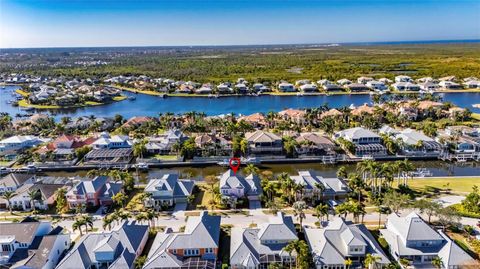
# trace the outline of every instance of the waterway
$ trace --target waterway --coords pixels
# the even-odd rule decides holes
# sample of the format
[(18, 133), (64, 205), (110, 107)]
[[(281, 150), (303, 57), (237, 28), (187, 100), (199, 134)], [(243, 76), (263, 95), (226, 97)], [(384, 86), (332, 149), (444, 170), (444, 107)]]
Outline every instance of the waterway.
[[(414, 166), (418, 168), (424, 168), (431, 172), (434, 177), (460, 176), (480, 176), (480, 163), (471, 162), (467, 163), (451, 163), (440, 161), (414, 161)], [(219, 175), (227, 170), (225, 167), (215, 166), (208, 166), (206, 167), (177, 167), (165, 169), (150, 169), (149, 172), (139, 172), (140, 182), (146, 182), (146, 177), (160, 174), (173, 173), (179, 174), (184, 178), (189, 178), (197, 180), (201, 180), (208, 175)], [(340, 165), (329, 165), (317, 163), (301, 163), (297, 164), (277, 164), (259, 165), (261, 171), (269, 170), (276, 174), (284, 172), (294, 175), (303, 170), (309, 170), (314, 171), (319, 175), (325, 177), (335, 177), (338, 169)], [(85, 176), (87, 171), (63, 172), (49, 172), (44, 175), (55, 176)], [(356, 164), (345, 164), (347, 171), (352, 173), (356, 168)], [(242, 168), (238, 172), (243, 175)], [(131, 173), (136, 174), (136, 172)]]
[[(230, 113), (241, 114), (251, 114), (257, 112), (279, 111), (288, 108), (307, 108), (318, 107), (324, 104), (335, 108), (347, 106), (353, 104), (357, 106), (366, 103), (372, 103), (371, 95), (332, 95), (328, 96), (324, 95), (306, 96), (278, 96), (268, 95), (256, 97), (249, 96), (212, 98), (204, 97), (174, 97), (162, 98), (155, 96), (125, 92), (126, 95), (133, 95), (137, 98), (134, 100), (127, 100), (104, 105), (72, 109), (50, 110), (49, 113), (57, 118), (67, 116), (72, 117), (87, 116), (94, 115), (98, 117), (112, 117), (117, 114), (120, 114), (127, 118), (140, 115), (149, 116), (158, 116), (159, 113), (171, 112), (178, 114), (192, 111), (203, 112), (209, 115), (217, 115)], [(468, 108), (474, 112), (480, 113), (480, 108), (472, 108), (472, 104), (476, 104), (480, 103), (480, 93), (442, 93), (443, 101), (449, 101), (458, 106)], [(0, 90), (0, 112), (7, 112), (14, 116), (19, 113), (25, 113), (18, 107), (14, 107), (6, 102), (12, 99), (11, 93), (16, 89), (16, 86), (8, 86)]]

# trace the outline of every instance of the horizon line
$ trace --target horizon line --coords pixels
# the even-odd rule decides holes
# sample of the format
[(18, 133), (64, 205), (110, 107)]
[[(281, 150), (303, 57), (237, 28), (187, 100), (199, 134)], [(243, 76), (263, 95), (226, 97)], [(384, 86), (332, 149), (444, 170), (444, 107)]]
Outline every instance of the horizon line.
[(189, 45), (117, 45), (95, 46), (58, 46), (36, 47), (0, 47), (0, 50), (11, 50), (34, 49), (62, 49), (101, 48), (183, 48), (194, 47), (198, 48), (207, 47), (245, 47), (278, 46), (307, 46), (324, 45), (322, 46), (331, 45), (389, 45), (412, 44), (427, 44), (436, 43), (440, 44), (445, 43), (480, 43), (480, 38), (476, 39), (443, 39), (421, 40), (386, 41), (366, 41), (344, 42), (332, 42), (310, 43), (274, 43), (252, 44), (225, 44)]

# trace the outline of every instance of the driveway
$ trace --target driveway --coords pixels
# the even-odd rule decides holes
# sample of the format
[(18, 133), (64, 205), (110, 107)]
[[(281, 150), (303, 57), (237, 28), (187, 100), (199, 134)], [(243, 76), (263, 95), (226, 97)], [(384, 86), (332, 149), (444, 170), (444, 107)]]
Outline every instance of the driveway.
[(437, 199), (435, 199), (435, 201), (440, 203), (443, 207), (447, 207), (452, 205), (459, 204), (465, 199), (465, 196), (454, 195), (450, 195), (448, 196), (443, 196)]

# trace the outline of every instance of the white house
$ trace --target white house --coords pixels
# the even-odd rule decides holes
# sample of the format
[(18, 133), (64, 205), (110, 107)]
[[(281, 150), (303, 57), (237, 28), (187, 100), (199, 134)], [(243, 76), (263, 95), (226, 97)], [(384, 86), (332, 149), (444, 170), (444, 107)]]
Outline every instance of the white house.
[(373, 90), (382, 91), (387, 90), (388, 88), (383, 82), (372, 80), (373, 81), (368, 81), (366, 84), (366, 86)]
[(44, 142), (38, 137), (29, 135), (27, 136), (14, 136), (4, 139), (0, 141), (0, 155), (14, 154), (15, 153), (20, 150), (22, 150), (36, 146)]
[(92, 145), (94, 149), (108, 149), (127, 148), (131, 148), (132, 145), (132, 141), (130, 140), (128, 136), (122, 135), (118, 135), (110, 136), (107, 132), (103, 132), (100, 136), (96, 141), (92, 143)]
[(395, 82), (411, 82), (413, 81), (411, 77), (409, 76), (404, 75), (400, 75), (395, 77)]
[(295, 88), (293, 84), (285, 82), (283, 82), (278, 85), (278, 90), (282, 92), (294, 92), (295, 90)]

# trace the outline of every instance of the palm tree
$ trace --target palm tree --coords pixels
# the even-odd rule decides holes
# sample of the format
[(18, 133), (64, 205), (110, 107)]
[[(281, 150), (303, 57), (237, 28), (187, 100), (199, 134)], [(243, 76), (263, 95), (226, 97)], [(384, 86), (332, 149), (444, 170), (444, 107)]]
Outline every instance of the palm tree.
[(36, 210), (34, 202), (39, 199), (39, 190), (37, 189), (32, 189), (27, 192), (29, 197), (30, 203), (30, 205), (33, 211), (32, 214), (34, 215), (36, 214)]
[(111, 230), (111, 224), (112, 224), (114, 220), (113, 215), (107, 215), (103, 218), (102, 222), (103, 220), (102, 226), (104, 230), (107, 228), (109, 229), (107, 230)]
[(90, 227), (90, 229), (93, 229), (93, 220), (92, 216), (86, 215), (82, 217), (84, 222), (85, 230), (86, 228), (86, 233), (88, 233), (88, 227)]
[(438, 269), (442, 268), (443, 266), (443, 262), (441, 258), (437, 256), (438, 257), (433, 258), (431, 262), (434, 267)]
[(295, 250), (296, 246), (295, 247), (296, 241), (291, 241), (282, 249), (289, 254), (289, 268), (292, 269), (292, 261), (291, 263), (292, 258), (292, 254)]
[(303, 201), (298, 201), (293, 204), (294, 212), (294, 216), (296, 216), (299, 220), (300, 226), (300, 230), (302, 230), (302, 226), (303, 220), (306, 216), (305, 213), (306, 208), (307, 210), (307, 206), (305, 202)]
[(2, 198), (6, 200), (7, 202), (7, 204), (10, 214), (12, 214), (12, 207), (10, 201), (15, 195), (15, 192), (11, 191), (6, 191), (2, 196)]
[(320, 204), (315, 207), (315, 212), (320, 223), (320, 221), (322, 221), (324, 216), (326, 216), (328, 221), (328, 205), (324, 204)]
[(72, 230), (74, 231), (78, 229), (80, 233), (80, 237), (81, 236), (83, 235), (82, 230), (82, 226), (84, 226), (86, 222), (85, 221), (83, 218), (77, 218), (73, 224), (72, 225)]
[(250, 174), (258, 175), (260, 170), (259, 168), (254, 165), (254, 164), (251, 163), (249, 164), (244, 168), (245, 174), (249, 175)]
[(378, 256), (373, 256), (372, 254), (368, 253), (365, 258), (364, 263), (365, 267), (370, 269), (374, 267), (376, 267), (376, 265), (381, 258)]
[(323, 192), (325, 191), (325, 186), (321, 183), (316, 182), (314, 185), (315, 187), (315, 191), (317, 194), (317, 200), (321, 200), (323, 196)]
[(353, 262), (352, 261), (350, 258), (347, 258), (344, 262), (344, 263), (346, 267), (346, 269), (349, 269)]

